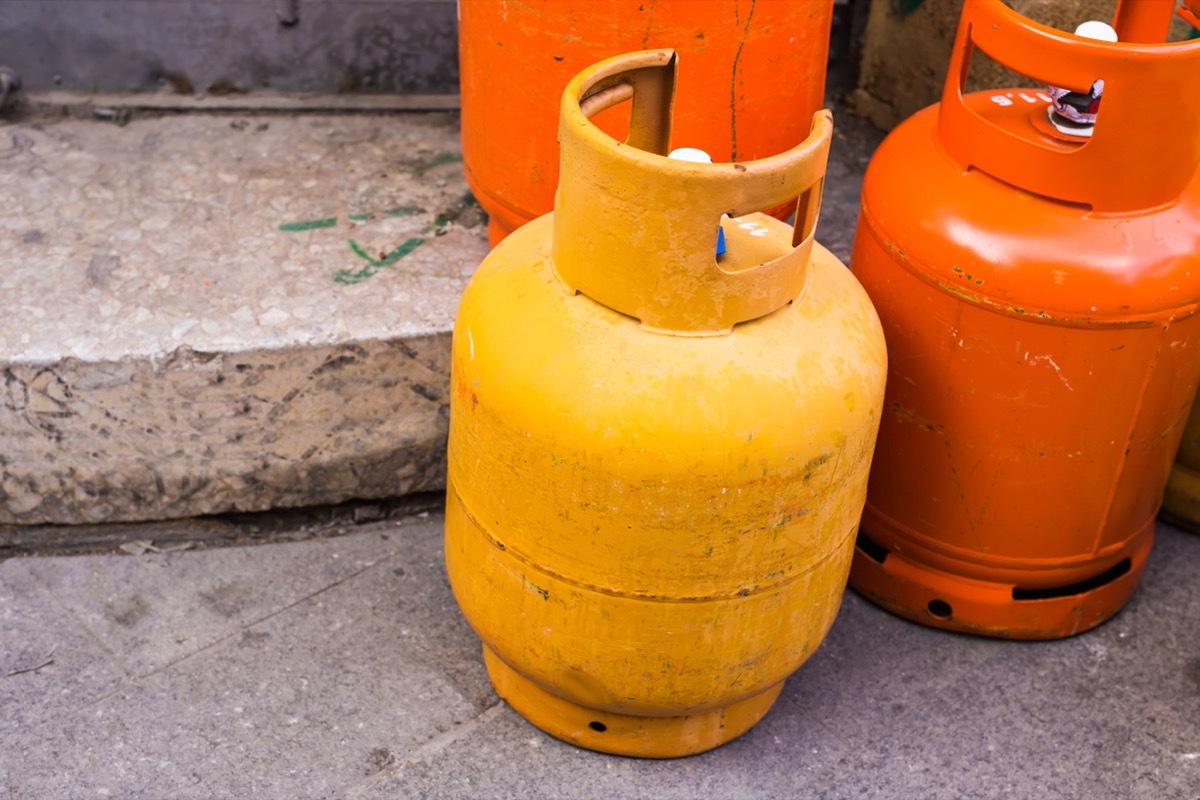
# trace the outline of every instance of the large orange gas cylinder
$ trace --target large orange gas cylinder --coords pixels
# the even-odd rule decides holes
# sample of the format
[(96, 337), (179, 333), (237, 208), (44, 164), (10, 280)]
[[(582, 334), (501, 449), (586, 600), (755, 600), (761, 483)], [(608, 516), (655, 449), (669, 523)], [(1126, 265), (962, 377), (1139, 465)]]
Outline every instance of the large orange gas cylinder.
[[(889, 343), (890, 371), (884, 417), (850, 583), (889, 611), (929, 625), (992, 636), (1039, 639), (1067, 636), (1095, 626), (1119, 610), (1134, 591), (1150, 548), (1156, 511), (1200, 374), (1200, 182), (1195, 175), (1200, 157), (1200, 44), (1106, 44), (1051, 29), (1025, 19), (995, 0), (965, 2), (941, 103), (914, 116), (891, 132), (869, 164), (850, 267), (876, 303)], [(1102, 99), (1090, 137), (1061, 134), (1050, 121), (1046, 86), (961, 94), (969, 60), (975, 48), (1040, 83), (1087, 94), (1103, 79)]]
[[(679, 143), (704, 149), (718, 160), (753, 160), (784, 151), (805, 137), (812, 115), (822, 103), (833, 0), (586, 0), (459, 0), (459, 43), (463, 160), (470, 189), (489, 214), (489, 238), (494, 245), (515, 228), (551, 210), (558, 174), (558, 102), (568, 80), (582, 69), (605, 58), (633, 50), (670, 46), (681, 53), (681, 87), (672, 132)], [(625, 128), (628, 116), (617, 111), (600, 115), (596, 121), (610, 135)], [(785, 219), (794, 205), (779, 204), (776, 214)]]
[[(672, 51), (647, 51), (605, 60), (570, 81), (561, 103), (562, 172), (554, 212), (508, 236), (479, 267), (460, 302), (453, 335), (446, 552), (449, 579), (464, 614), (483, 642), (486, 666), (497, 692), (535, 725), (560, 738), (596, 750), (647, 757), (681, 756), (712, 748), (742, 734), (771, 707), (785, 679), (815, 650), (834, 618), (845, 585), (880, 414), (887, 357), (877, 318), (858, 282), (812, 238), (832, 129), (828, 111), (813, 116), (811, 136), (791, 150), (757, 161), (705, 164), (666, 159), (675, 62)], [(623, 144), (590, 123), (589, 116), (632, 96), (630, 136)], [(796, 228), (756, 211), (801, 196)], [(720, 227), (726, 252), (715, 255)]]

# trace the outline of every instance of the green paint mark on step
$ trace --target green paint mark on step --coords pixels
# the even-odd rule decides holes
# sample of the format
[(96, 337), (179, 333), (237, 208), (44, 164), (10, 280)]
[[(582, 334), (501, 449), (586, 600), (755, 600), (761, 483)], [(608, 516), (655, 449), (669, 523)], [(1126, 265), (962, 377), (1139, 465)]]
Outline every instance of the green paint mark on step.
[(371, 265), (377, 267), (386, 267), (390, 266), (411, 252), (426, 241), (424, 238), (410, 238), (389, 252), (375, 258), (366, 251), (354, 240), (348, 240), (349, 247), (356, 255), (365, 260)]
[(425, 213), (426, 209), (422, 207), (413, 205), (406, 205), (385, 210), (383, 213), (388, 216), (395, 217), (402, 217)]
[(407, 205), (386, 209), (380, 212), (367, 212), (357, 213), (349, 215), (348, 220), (355, 222), (362, 222), (374, 219), (381, 215), (389, 217), (400, 218), (425, 213), (425, 208), (413, 205)]
[(349, 247), (357, 256), (367, 261), (367, 265), (357, 270), (340, 269), (334, 272), (333, 280), (344, 285), (351, 285), (359, 283), (372, 277), (382, 268), (390, 268), (397, 262), (425, 243), (426, 239), (413, 237), (407, 240), (392, 250), (382, 255), (378, 258), (373, 257), (354, 240), (348, 240)]
[(284, 232), (299, 232), (334, 227), (337, 222), (337, 217), (328, 217), (319, 219), (297, 222), (281, 224), (278, 229)]
[(379, 270), (368, 266), (356, 271), (345, 269), (336, 270), (333, 274), (333, 280), (337, 283), (345, 285), (352, 285), (357, 284), (375, 275)]
[(422, 175), (426, 172), (437, 167), (450, 163), (462, 162), (462, 155), (458, 153), (444, 152), (436, 155), (426, 162), (412, 171), (414, 175)]
[[(406, 217), (425, 213), (427, 209), (414, 205), (404, 205), (377, 211), (356, 213), (348, 215), (348, 219), (353, 222), (364, 222), (376, 218), (381, 215), (389, 217)], [(278, 230), (285, 232), (300, 232), (335, 227), (338, 221), (337, 216), (317, 219), (280, 224)]]
[(377, 262), (372, 262), (377, 266), (390, 266), (402, 258), (410, 253), (425, 242), (425, 239), (413, 237), (408, 239), (403, 243), (385, 255)]

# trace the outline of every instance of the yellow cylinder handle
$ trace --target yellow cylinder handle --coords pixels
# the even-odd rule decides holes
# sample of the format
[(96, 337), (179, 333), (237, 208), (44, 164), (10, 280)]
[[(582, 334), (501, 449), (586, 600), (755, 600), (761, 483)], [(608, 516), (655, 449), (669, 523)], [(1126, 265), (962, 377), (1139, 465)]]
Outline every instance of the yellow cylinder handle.
[[(605, 60), (580, 73), (569, 83), (562, 98), (559, 134), (561, 169), (555, 204), (552, 258), (555, 273), (569, 291), (580, 292), (611, 309), (638, 319), (647, 329), (680, 335), (727, 334), (736, 324), (765, 316), (795, 299), (804, 290), (833, 126), (828, 110), (815, 113), (809, 137), (791, 150), (764, 159), (733, 163), (703, 164), (667, 158), (677, 57), (671, 49), (631, 53)], [(727, 230), (750, 228), (755, 238), (740, 237), (730, 242), (730, 251), (717, 262), (716, 243), (723, 214), (735, 218), (799, 197), (795, 225), (791, 238), (777, 236), (770, 220), (727, 226)], [(632, 99), (630, 134), (625, 142), (614, 140), (589, 121), (592, 114)]]

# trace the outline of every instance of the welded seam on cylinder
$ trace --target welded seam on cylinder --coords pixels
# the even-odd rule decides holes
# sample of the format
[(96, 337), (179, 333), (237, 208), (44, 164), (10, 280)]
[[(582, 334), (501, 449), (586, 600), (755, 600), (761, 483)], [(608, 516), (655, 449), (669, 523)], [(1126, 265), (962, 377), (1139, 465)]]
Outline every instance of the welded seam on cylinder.
[[(1200, 311), (1200, 302), (1189, 303), (1178, 307), (1159, 309), (1138, 314), (1121, 315), (1099, 313), (1090, 316), (1075, 312), (1047, 311), (1043, 309), (1032, 310), (1012, 305), (976, 292), (967, 287), (943, 282), (924, 262), (916, 260), (885, 238), (883, 228), (877, 217), (864, 206), (861, 211), (870, 235), (887, 254), (907, 272), (931, 287), (991, 312), (1025, 321), (1076, 328), (1107, 329), (1133, 327), (1150, 327), (1161, 324), (1165, 318), (1174, 324)], [(853, 263), (849, 266), (854, 273)]]
[(747, 587), (725, 594), (692, 597), (688, 596), (675, 597), (617, 590), (583, 581), (557, 572), (535, 562), (528, 556), (493, 537), (470, 510), (451, 481), (450, 489), (454, 494), (463, 513), (484, 539), (498, 549), (511, 555), (523, 564), (540, 573), (575, 587), (614, 597), (670, 603), (700, 603), (744, 599), (780, 589), (816, 570), (832, 558), (856, 535), (858, 525), (852, 526), (848, 534), (823, 557), (801, 570), (776, 582), (764, 586), (758, 585)]
[(1130, 452), (1134, 444), (1134, 437), (1153, 375), (1158, 365), (1163, 347), (1163, 342), (1169, 331), (1174, 319), (1169, 319), (1162, 329), (1157, 340), (1154, 358), (1145, 371), (1135, 405), (1130, 416), (1129, 428), (1125, 440), (1125, 444), (1107, 494), (1108, 501), (1097, 527), (1092, 547), (1093, 551), (1098, 547), (1103, 538), (1113, 506), (1113, 500), (1127, 467)]
[[(910, 526), (902, 524), (892, 517), (874, 508), (864, 511), (864, 521), (868, 514), (885, 526), (898, 532), (898, 536), (907, 540), (909, 544), (921, 550), (926, 550), (939, 556), (978, 566), (1006, 569), (1030, 569), (1029, 559), (1025, 557), (978, 554), (974, 551), (947, 548), (939, 541), (926, 536)], [(1032, 569), (1038, 572), (1056, 570), (1066, 567), (1081, 567), (1095, 562), (1099, 554), (1088, 554), (1072, 558), (1045, 558)], [(1151, 514), (1134, 528), (1140, 531), (1149, 530), (1153, 533), (1153, 522), (1157, 515)], [(1108, 556), (1118, 555), (1126, 550), (1128, 541), (1108, 548)], [(870, 534), (875, 528), (865, 521), (862, 529)], [(912, 559), (912, 553), (910, 548), (904, 558)], [(896, 550), (890, 550), (888, 554), (895, 554)]]

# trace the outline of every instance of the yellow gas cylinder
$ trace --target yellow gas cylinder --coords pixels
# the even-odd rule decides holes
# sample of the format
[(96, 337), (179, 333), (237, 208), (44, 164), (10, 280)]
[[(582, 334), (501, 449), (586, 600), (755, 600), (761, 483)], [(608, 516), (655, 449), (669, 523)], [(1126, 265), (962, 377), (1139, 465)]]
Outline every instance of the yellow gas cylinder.
[(1159, 516), (1175, 525), (1195, 533), (1200, 533), (1200, 403), (1194, 402), (1166, 485)]
[[(600, 62), (568, 83), (560, 109), (561, 176), (553, 212), (512, 233), (481, 263), (462, 299), (454, 327), (445, 557), (450, 581), (463, 613), (483, 641), (484, 659), (496, 692), (531, 722), (556, 737), (595, 750), (645, 757), (675, 757), (708, 750), (742, 734), (768, 711), (787, 677), (814, 651), (834, 619), (845, 586), (881, 412), (886, 363), (881, 327), (864, 290), (836, 258), (812, 240), (832, 128), (828, 111), (815, 114), (809, 139), (781, 155), (740, 163), (689, 163), (665, 158), (675, 71), (673, 51), (633, 53)], [(588, 116), (632, 97), (629, 139), (618, 142), (592, 124)], [(757, 212), (799, 195), (796, 228)], [(720, 226), (726, 250), (716, 256)]]

